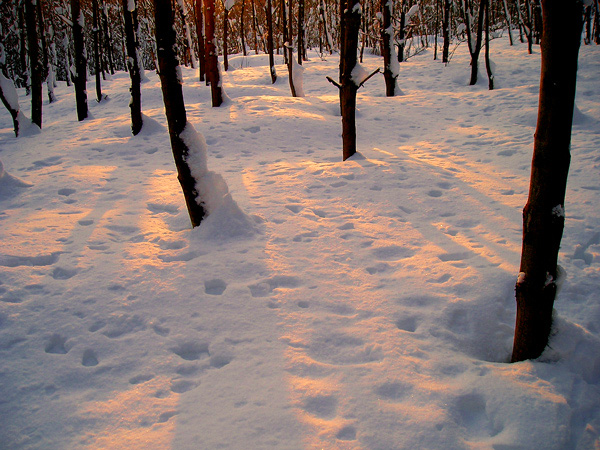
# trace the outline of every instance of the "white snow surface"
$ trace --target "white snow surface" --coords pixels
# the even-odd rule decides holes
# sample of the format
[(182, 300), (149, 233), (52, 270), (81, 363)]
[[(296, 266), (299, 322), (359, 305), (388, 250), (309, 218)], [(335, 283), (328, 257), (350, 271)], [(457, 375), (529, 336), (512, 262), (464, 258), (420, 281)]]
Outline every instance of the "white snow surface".
[[(128, 73), (119, 73), (103, 84), (111, 102), (90, 103), (91, 119), (77, 122), (73, 89), (59, 83), (56, 103), (44, 105), (44, 130), (15, 139), (7, 110), (0, 113), (0, 316), (0, 448), (13, 450), (132, 449), (288, 449), (443, 450), (502, 449), (589, 450), (600, 446), (600, 178), (600, 48), (581, 46), (577, 106), (583, 117), (573, 127), (571, 168), (565, 205), (567, 213), (559, 260), (565, 280), (555, 306), (555, 325), (549, 348), (539, 360), (509, 364), (515, 316), (514, 287), (518, 273), (522, 228), (521, 213), (527, 197), (539, 83), (539, 48), (530, 56), (524, 43), (509, 47), (507, 36), (491, 42), (497, 89), (489, 92), (484, 84), (468, 87), (469, 59), (466, 44), (459, 47), (448, 67), (433, 59), (431, 49), (403, 63), (399, 84), (405, 96), (385, 98), (383, 77), (377, 75), (358, 92), (357, 136), (360, 153), (342, 163), (338, 91), (324, 79), (338, 72), (338, 57), (312, 58), (304, 64), (304, 97), (291, 98), (285, 68), (274, 85), (270, 83), (267, 55), (252, 56), (249, 66), (222, 73), (230, 100), (221, 108), (211, 108), (210, 88), (198, 81), (194, 70), (182, 68), (188, 119), (205, 138), (208, 167), (226, 182), (220, 213), (192, 231), (172, 158), (158, 77), (152, 71), (142, 89), (145, 127), (137, 137), (130, 136)], [(369, 72), (381, 66), (381, 57), (366, 55), (363, 64)], [(18, 89), (22, 109), (29, 114), (29, 99)]]
[[(13, 81), (8, 79), (0, 72), (0, 88), (1, 88), (5, 98), (11, 108), (15, 111), (19, 111), (20, 109), (19, 103), (18, 94)], [(4, 105), (1, 106), (4, 107)]]

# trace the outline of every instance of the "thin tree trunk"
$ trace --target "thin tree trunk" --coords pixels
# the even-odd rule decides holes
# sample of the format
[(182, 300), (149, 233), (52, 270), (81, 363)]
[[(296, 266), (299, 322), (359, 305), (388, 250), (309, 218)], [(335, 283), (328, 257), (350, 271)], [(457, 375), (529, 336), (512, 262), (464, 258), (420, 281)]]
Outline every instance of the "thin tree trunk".
[(245, 39), (245, 0), (240, 0), (241, 2), (240, 26), (241, 44), (242, 48), (243, 56), (247, 56), (246, 44)]
[[(139, 40), (137, 33), (137, 23), (138, 5), (137, 0), (122, 0), (124, 23), (126, 37), (128, 70), (131, 81), (131, 86), (130, 90), (131, 96), (130, 106), (132, 125), (132, 134), (136, 135), (141, 131), (143, 124), (143, 119), (141, 109), (141, 76), (138, 58)], [(129, 5), (133, 6), (133, 10), (129, 11)]]
[(490, 27), (490, 4), (492, 0), (487, 0), (485, 7), (485, 47), (484, 54), (486, 70), (488, 77), (488, 84), (489, 90), (494, 90), (494, 76), (492, 72), (491, 64), (489, 54), (490, 41), (489, 37)]
[(514, 44), (512, 32), (512, 22), (507, 0), (502, 0), (503, 2), (503, 6), (509, 34), (509, 42), (512, 47)]
[(258, 54), (258, 43), (257, 30), (258, 26), (257, 25), (257, 21), (255, 5), (255, 1), (251, 0), (252, 14), (252, 21), (253, 37), (255, 54)]
[(178, 75), (179, 69), (179, 63), (175, 52), (176, 38), (173, 26), (173, 11), (170, 0), (154, 0), (155, 11), (156, 37), (160, 79), (173, 154), (178, 173), (178, 177), (185, 199), (187, 207), (193, 227), (198, 226), (206, 214), (203, 207), (197, 200), (198, 194), (196, 187), (196, 181), (192, 175), (191, 170), (187, 162), (190, 149), (181, 136), (187, 124), (187, 120), (182, 88)]
[(581, 40), (583, 4), (580, 0), (543, 0), (542, 4), (544, 33), (541, 44), (542, 63), (537, 127), (535, 135), (529, 196), (523, 212), (523, 243), (519, 278), (516, 284), (517, 313), (512, 362), (540, 357), (547, 344), (552, 324), (552, 313), (559, 276), (558, 255), (565, 222), (564, 205), (570, 159), (570, 143), (576, 84), (578, 54)]
[(25, 5), (21, 2), (18, 6), (19, 38), (19, 44), (20, 75), (20, 87), (25, 87), (27, 97), (31, 92), (31, 82), (30, 78), (27, 74), (29, 73), (27, 59), (27, 36), (25, 22)]
[(198, 42), (198, 59), (199, 77), (199, 81), (204, 81), (205, 79), (206, 68), (205, 55), (204, 30), (203, 27), (204, 23), (202, 7), (202, 0), (195, 0), (194, 7), (195, 5), (195, 19), (196, 31)]
[(444, 63), (448, 63), (449, 59), (450, 30), (450, 0), (444, 0), (444, 7), (443, 30), (443, 38), (444, 42), (443, 46), (442, 61)]
[(297, 45), (298, 51), (298, 64), (301, 66), (304, 59), (305, 61), (305, 11), (304, 9), (305, 5), (304, 0), (299, 0), (298, 5), (298, 20), (297, 27), (298, 41)]
[(83, 31), (84, 19), (80, 9), (80, 0), (71, 0), (71, 5), (73, 29), (73, 33), (75, 68), (75, 73), (73, 74), (76, 98), (77, 112), (78, 120), (81, 121), (88, 117), (88, 110), (86, 86), (87, 80), (87, 62), (85, 54), (84, 41), (84, 35)]
[(228, 29), (229, 23), (229, 11), (226, 6), (224, 9), (223, 24), (223, 51), (224, 71), (228, 71), (229, 66), (228, 65), (228, 35), (229, 27)]
[(352, 72), (357, 63), (358, 38), (361, 21), (360, 5), (359, 0), (342, 0), (340, 6), (342, 10), (341, 21), (343, 35), (340, 59), (340, 104), (342, 119), (343, 159), (344, 161), (356, 153), (356, 128), (355, 121), (357, 85), (352, 77)]
[(321, 19), (326, 45), (331, 54), (333, 50), (333, 44), (331, 36), (327, 25), (326, 10), (326, 6), (324, 0), (319, 0), (319, 11)]
[(384, 61), (384, 69), (383, 73), (386, 87), (386, 96), (390, 97), (395, 96), (397, 74), (392, 68), (393, 63), (397, 66), (397, 62), (392, 62), (393, 52), (393, 41), (394, 31), (391, 20), (392, 18), (392, 0), (381, 0), (380, 4), (382, 21), (381, 28), (381, 50)]
[(268, 32), (268, 36), (267, 41), (269, 57), (269, 63), (271, 79), (273, 84), (276, 82), (277, 76), (275, 68), (274, 56), (273, 51), (273, 29), (272, 6), (272, 0), (267, 0), (266, 9), (266, 13)]
[(281, 16), (281, 24), (283, 39), (283, 47), (284, 63), (289, 65), (287, 46), (290, 45), (289, 41), (287, 25), (287, 11), (285, 3), (285, 0), (281, 0), (280, 6)]
[[(18, 137), (20, 132), (19, 115), (20, 109), (16, 93), (16, 89), (14, 87), (13, 81), (9, 79), (0, 71), (0, 94), (0, 99), (7, 109), (12, 117), (15, 136)], [(5, 87), (13, 91), (11, 92), (4, 92)]]
[(42, 63), (40, 55), (38, 23), (37, 16), (37, 9), (34, 0), (25, 0), (25, 18), (27, 29), (27, 33), (29, 52), (29, 56), (31, 76), (31, 100), (32, 104), (31, 111), (31, 122), (42, 128), (42, 83), (43, 79), (42, 68)]
[[(215, 43), (214, 28), (214, 16), (215, 4), (214, 0), (204, 0), (204, 9), (206, 40), (206, 70), (207, 82), (209, 82), (211, 87), (212, 105), (214, 107), (218, 107), (223, 103), (223, 99), (216, 47)], [(167, 0), (159, 0), (162, 1), (169, 1)]]
[(98, 0), (92, 0), (93, 26), (92, 24), (94, 54), (95, 76), (95, 82), (96, 90), (97, 102), (102, 102), (102, 95), (100, 73), (101, 72), (100, 65), (99, 41), (98, 6)]
[(103, 31), (104, 39), (103, 39), (111, 75), (115, 75), (114, 63), (113, 59), (112, 38), (108, 24), (108, 20), (107, 7), (105, 3), (101, 1), (101, 8), (100, 6), (101, 14)]

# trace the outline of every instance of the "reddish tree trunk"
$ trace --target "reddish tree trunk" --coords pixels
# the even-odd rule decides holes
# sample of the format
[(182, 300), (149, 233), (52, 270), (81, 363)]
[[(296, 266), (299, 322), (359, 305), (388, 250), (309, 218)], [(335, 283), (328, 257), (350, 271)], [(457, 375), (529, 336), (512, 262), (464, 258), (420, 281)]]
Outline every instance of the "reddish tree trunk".
[(547, 344), (552, 324), (552, 313), (557, 287), (559, 272), (557, 261), (564, 225), (564, 203), (570, 159), (570, 141), (576, 86), (577, 64), (582, 28), (582, 2), (578, 0), (542, 0), (544, 31), (541, 44), (542, 60), (537, 128), (535, 134), (529, 197), (523, 212), (523, 243), (519, 278), (516, 285), (517, 313), (514, 344), (512, 358), (513, 362), (540, 357)]

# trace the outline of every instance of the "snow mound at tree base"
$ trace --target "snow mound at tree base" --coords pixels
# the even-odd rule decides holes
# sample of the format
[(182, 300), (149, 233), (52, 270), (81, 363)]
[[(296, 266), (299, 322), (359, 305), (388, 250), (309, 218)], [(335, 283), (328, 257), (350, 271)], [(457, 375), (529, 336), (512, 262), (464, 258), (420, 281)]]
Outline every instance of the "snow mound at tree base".
[(11, 197), (18, 194), (20, 190), (24, 188), (31, 187), (32, 185), (16, 177), (11, 175), (5, 171), (2, 161), (0, 161), (0, 199)]

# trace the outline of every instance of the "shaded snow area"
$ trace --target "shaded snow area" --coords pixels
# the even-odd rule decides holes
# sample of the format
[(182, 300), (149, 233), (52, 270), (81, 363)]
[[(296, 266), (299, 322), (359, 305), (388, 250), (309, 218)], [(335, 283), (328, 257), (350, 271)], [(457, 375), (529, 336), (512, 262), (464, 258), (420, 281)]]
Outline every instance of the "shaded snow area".
[[(217, 212), (192, 231), (171, 154), (158, 77), (151, 71), (143, 88), (144, 131), (134, 138), (130, 134), (128, 75), (120, 72), (104, 83), (105, 102), (90, 101), (91, 119), (77, 123), (73, 91), (62, 83), (56, 90), (59, 102), (45, 106), (43, 131), (16, 140), (8, 111), (0, 111), (0, 388), (0, 446), (3, 450), (156, 449), (306, 450), (310, 449), (421, 450), (590, 450), (600, 446), (600, 47), (582, 46), (566, 211), (566, 225), (560, 256), (566, 279), (557, 300), (554, 332), (548, 349), (539, 360), (508, 365), (515, 319), (514, 285), (520, 268), (521, 214), (527, 196), (538, 96), (540, 54), (527, 55), (526, 43), (510, 47), (506, 37), (492, 41), (497, 90), (487, 91), (487, 79), (470, 88), (467, 45), (461, 44), (447, 68), (427, 51), (401, 64), (398, 85), (405, 95), (386, 99), (383, 76), (375, 76), (358, 92), (358, 154), (342, 163), (338, 91), (324, 76), (338, 77), (338, 56), (321, 59), (312, 51), (302, 73), (305, 97), (292, 98), (281, 56), (277, 56), (278, 82), (271, 86), (266, 55), (230, 58), (232, 69), (222, 75), (230, 100), (221, 108), (211, 108), (210, 91), (191, 69), (182, 68), (188, 117), (204, 141)], [(382, 58), (366, 54), (363, 65), (368, 74), (382, 65)], [(29, 99), (19, 90), (20, 105), (29, 116)]]

